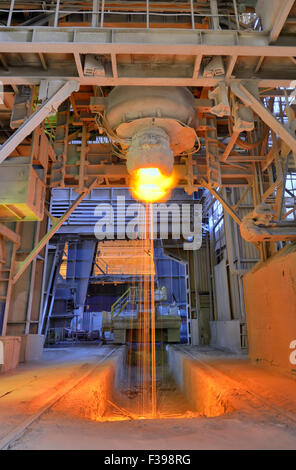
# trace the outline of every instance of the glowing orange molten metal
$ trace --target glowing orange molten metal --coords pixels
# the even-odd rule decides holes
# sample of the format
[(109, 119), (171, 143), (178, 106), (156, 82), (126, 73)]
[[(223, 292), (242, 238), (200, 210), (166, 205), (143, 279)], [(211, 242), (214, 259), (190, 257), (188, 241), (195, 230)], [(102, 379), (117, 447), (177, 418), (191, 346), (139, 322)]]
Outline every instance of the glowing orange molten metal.
[(139, 199), (148, 202), (154, 202), (159, 201), (163, 199), (168, 195), (169, 191), (174, 185), (174, 175), (167, 176), (161, 173), (158, 168), (142, 168), (135, 171), (132, 182), (132, 187), (133, 195)]

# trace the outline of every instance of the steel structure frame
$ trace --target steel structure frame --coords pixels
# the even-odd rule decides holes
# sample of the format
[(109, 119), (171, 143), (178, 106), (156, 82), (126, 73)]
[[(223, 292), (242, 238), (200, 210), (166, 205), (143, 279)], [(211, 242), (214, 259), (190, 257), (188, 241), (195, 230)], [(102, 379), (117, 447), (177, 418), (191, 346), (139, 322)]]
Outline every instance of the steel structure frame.
[[(292, 62), (295, 54), (295, 40), (289, 36), (281, 37), (281, 41), (270, 44), (269, 33), (253, 31), (220, 31), (210, 30), (206, 31), (190, 30), (185, 31), (156, 29), (151, 30), (127, 29), (47, 28), (15, 28), (0, 27), (0, 51), (2, 62), (6, 64), (6, 68), (0, 70), (0, 79), (4, 84), (39, 84), (42, 78), (51, 79), (78, 80), (81, 85), (114, 86), (127, 84), (132, 85), (199, 86), (216, 86), (222, 77), (203, 77), (204, 57), (222, 56), (225, 63), (225, 79), (245, 79), (252, 75), (252, 80), (258, 80), (258, 87), (288, 87), (295, 76), (296, 64)], [(157, 76), (150, 76), (138, 60), (132, 68), (124, 67), (121, 57), (128, 54), (140, 58), (152, 56), (167, 57), (181, 56), (191, 60), (185, 76), (179, 77), (174, 68), (167, 65), (159, 69)], [(83, 62), (86, 54), (102, 55), (109, 65), (104, 76), (89, 77), (84, 75)], [(46, 57), (51, 54), (59, 55), (70, 54), (68, 67), (52, 67)], [(23, 67), (13, 67), (8, 64), (9, 54), (22, 54)], [(26, 61), (26, 54), (36, 54), (39, 58), (33, 69)], [(242, 57), (251, 66), (247, 68), (235, 67)], [(256, 63), (264, 57), (264, 64), (259, 69)], [(287, 66), (283, 69), (285, 61)]]
[[(48, 173), (47, 182), (50, 187), (71, 187), (81, 191), (77, 203), (94, 187), (129, 187), (129, 178), (124, 161), (113, 155), (110, 143), (88, 142), (89, 134), (95, 130), (94, 118), (89, 105), (89, 97), (96, 94), (96, 86), (107, 94), (110, 87), (121, 85), (188, 86), (201, 100), (207, 97), (207, 91), (223, 82), (242, 103), (254, 111), (257, 127), (242, 141), (238, 132), (231, 132), (231, 118), (227, 116), (215, 118), (208, 113), (213, 103), (209, 99), (202, 110), (200, 101), (197, 107), (201, 119), (205, 121), (197, 130), (198, 135), (208, 141), (209, 121), (214, 121), (222, 138), (216, 142), (218, 158), (213, 162), (212, 150), (206, 142), (199, 154), (177, 159), (175, 165), (178, 181), (177, 185), (191, 193), (202, 187), (208, 189), (237, 223), (241, 224), (240, 209), (247, 194), (252, 189), (254, 206), (264, 201), (273, 205), (280, 221), (288, 215), (283, 212), (283, 198), (287, 173), (295, 170), (296, 141), (293, 126), (296, 111), (290, 106), (288, 91), (296, 77), (296, 47), (295, 35), (287, 33), (287, 24), (293, 20), (289, 15), (295, 2), (288, 0), (281, 2), (280, 9), (269, 12), (264, 1), (257, 0), (258, 12), (263, 4), (260, 30), (247, 30), (242, 27), (237, 9), (237, 1), (233, 2), (233, 19), (235, 24), (227, 30), (219, 30), (217, 2), (211, 1), (206, 16), (212, 29), (197, 29), (196, 18), (199, 14), (193, 1), (186, 6), (190, 21), (189, 29), (151, 28), (151, 18), (155, 4), (145, 1), (145, 24), (143, 28), (106, 27), (103, 5), (99, 19), (98, 1), (94, 0), (88, 5), (91, 24), (60, 26), (60, 2), (57, 1), (48, 26), (16, 25), (14, 21), (14, 10), (18, 2), (10, 1), (6, 26), (0, 26), (0, 80), (4, 86), (4, 103), (2, 131), (8, 139), (0, 149), (0, 161), (13, 156), (24, 156), (33, 143), (29, 135), (49, 114), (53, 103), (57, 106), (64, 102), (63, 107), (74, 118), (64, 126), (62, 160), (55, 181)], [(11, 96), (19, 91), (20, 85), (36, 87), (45, 79), (51, 81), (65, 81), (69, 91), (50, 97), (13, 135), (5, 126), (12, 107)], [(14, 272), (14, 260), (20, 237), (18, 221), (16, 232), (7, 231), (5, 225), (0, 225), (0, 236), (7, 236), (14, 245), (9, 276), (8, 291), (30, 264), (69, 215), (69, 211), (54, 223), (52, 229), (38, 242), (36, 247)], [(101, 75), (88, 76), (84, 68), (86, 55), (99, 57), (103, 65)], [(281, 95), (285, 97), (288, 129), (284, 126), (284, 110), (280, 120), (272, 115), (274, 98)], [(217, 188), (221, 187), (241, 188), (243, 192), (233, 207)], [(223, 74), (208, 76), (206, 72), (210, 59), (221, 57), (224, 70)], [(263, 260), (273, 252), (274, 244), (261, 242), (258, 246)], [(5, 332), (9, 306), (8, 292), (3, 331)], [(212, 179), (211, 164), (216, 174), (214, 185)], [(48, 167), (51, 172), (54, 168), (54, 158)], [(254, 83), (259, 93), (253, 93)], [(83, 103), (83, 92), (88, 98)]]
[[(157, 27), (167, 27), (166, 22), (163, 23), (163, 19), (182, 17), (182, 19), (188, 18), (190, 22), (175, 23), (175, 27), (192, 28), (208, 28), (211, 24), (214, 29), (218, 29), (220, 19), (226, 20), (229, 27), (240, 29), (249, 26), (242, 19), (238, 11), (237, 0), (233, 0), (233, 10), (225, 9), (218, 11), (217, 0), (201, 0), (197, 2), (190, 1), (176, 4), (172, 2), (155, 2), (148, 0), (143, 0), (139, 2), (130, 2), (126, 5), (122, 2), (99, 1), (95, 0), (82, 4), (69, 1), (62, 3), (58, 0), (50, 5), (46, 5), (42, 2), (36, 1), (25, 4), (14, 0), (9, 3), (4, 1), (0, 3), (2, 15), (7, 15), (7, 26), (20, 23), (19, 15), (31, 13), (36, 16), (22, 23), (24, 26), (31, 23), (42, 24), (52, 23), (55, 27), (66, 24), (69, 19), (69, 26), (76, 24), (98, 27), (112, 26), (112, 14), (123, 18), (122, 23), (130, 22), (144, 28)], [(257, 14), (253, 13), (253, 25)], [(77, 16), (81, 19), (77, 23)], [(74, 13), (75, 19), (71, 19)], [(140, 20), (136, 19), (140, 16)]]
[(50, 113), (56, 112), (60, 104), (71, 95), (72, 91), (77, 91), (79, 86), (76, 81), (68, 81), (60, 87), (60, 89), (46, 100), (6, 141), (0, 148), (0, 163), (2, 163), (15, 149), (29, 135), (45, 120)]
[(90, 185), (90, 186), (83, 191), (76, 199), (71, 206), (61, 217), (54, 220), (51, 228), (38, 243), (25, 259), (18, 267), (14, 274), (12, 280), (15, 284), (19, 278), (28, 267), (31, 263), (45, 246), (51, 238), (57, 231), (80, 203), (95, 186), (96, 184), (96, 178)]

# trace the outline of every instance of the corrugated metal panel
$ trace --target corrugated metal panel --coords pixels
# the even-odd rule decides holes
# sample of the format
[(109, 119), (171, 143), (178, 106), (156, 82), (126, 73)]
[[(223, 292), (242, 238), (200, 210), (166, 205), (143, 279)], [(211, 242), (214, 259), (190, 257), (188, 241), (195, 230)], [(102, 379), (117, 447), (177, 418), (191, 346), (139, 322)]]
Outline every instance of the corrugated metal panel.
[[(135, 217), (144, 221), (137, 232), (140, 239), (145, 226), (145, 205), (140, 202), (133, 199), (129, 191), (125, 189), (107, 188), (109, 189), (95, 189), (80, 203), (57, 233), (71, 233), (72, 226), (77, 226), (77, 230), (83, 230), (83, 233), (93, 233), (95, 225), (103, 216), (105, 211), (110, 211), (114, 217), (114, 227), (111, 228), (112, 236), (114, 231), (115, 238), (117, 238), (118, 225), (128, 227), (131, 221), (130, 231), (135, 223)], [(177, 188), (172, 193), (172, 198), (163, 205), (153, 204), (154, 229), (158, 238), (167, 238), (168, 234), (172, 234), (172, 223), (177, 221), (180, 232), (181, 233), (185, 226), (190, 226), (190, 221), (194, 220), (194, 206), (199, 203), (186, 194), (183, 189)], [(51, 214), (56, 217), (61, 217), (68, 209), (73, 202), (77, 197), (77, 193), (72, 189), (52, 189), (51, 208)], [(181, 209), (183, 204), (189, 205), (190, 210), (185, 212)], [(100, 208), (100, 204), (106, 204), (109, 206)], [(97, 206), (99, 212), (95, 213)], [(116, 199), (121, 196), (121, 200)]]
[[(253, 244), (244, 240), (241, 238), (238, 226), (235, 227), (238, 232), (239, 236), (238, 238), (239, 242), (239, 256), (241, 260), (246, 260), (241, 265), (241, 269), (251, 269), (256, 263), (260, 258), (259, 252)], [(253, 191), (249, 190), (242, 203), (238, 211), (239, 215), (241, 219), (246, 215), (253, 210), (254, 205), (252, 192)], [(238, 199), (243, 195), (244, 189), (239, 187), (237, 190), (238, 195)]]
[(185, 266), (165, 256), (164, 256), (162, 247), (160, 246), (160, 242), (156, 241), (155, 254), (155, 261), (157, 277), (159, 286), (164, 286), (167, 288), (168, 300), (171, 303), (175, 297), (175, 299), (179, 305), (186, 304), (186, 297), (185, 274)]
[(228, 284), (228, 280), (226, 266), (226, 262), (224, 258), (219, 264), (214, 267), (217, 303), (218, 317), (219, 320), (231, 320), (231, 314), (229, 294)]
[(196, 251), (197, 263), (197, 271), (196, 275), (198, 276), (198, 292), (201, 293), (205, 293), (209, 292), (209, 268), (208, 251), (206, 246), (204, 242), (202, 248)]
[(244, 308), (242, 308), (241, 300), (242, 302), (240, 288), (239, 284), (241, 283), (241, 279), (239, 276), (229, 273), (229, 287), (230, 295), (231, 309), (232, 319), (244, 320)]

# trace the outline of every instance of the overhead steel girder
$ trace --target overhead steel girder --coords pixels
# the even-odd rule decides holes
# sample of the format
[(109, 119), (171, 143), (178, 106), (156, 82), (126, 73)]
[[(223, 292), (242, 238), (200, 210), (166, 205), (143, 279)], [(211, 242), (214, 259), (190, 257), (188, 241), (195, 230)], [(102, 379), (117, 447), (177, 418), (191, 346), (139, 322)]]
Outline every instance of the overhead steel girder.
[(59, 218), (54, 221), (51, 228), (44, 236), (39, 242), (36, 246), (19, 266), (13, 276), (12, 280), (13, 284), (17, 281), (34, 259), (40, 252), (45, 246), (51, 238), (68, 218), (75, 209), (80, 203), (89, 193), (96, 185), (97, 179), (96, 177), (91, 184), (81, 193), (73, 203), (69, 209)]
[(244, 81), (238, 82), (230, 82), (231, 90), (246, 106), (250, 106), (253, 110), (274, 132), (290, 147), (293, 152), (296, 152), (296, 140), (295, 136), (276, 119), (260, 100), (256, 98), (253, 94), (248, 88), (248, 81)]
[(7, 158), (24, 139), (36, 129), (52, 111), (56, 111), (60, 104), (68, 98), (73, 91), (78, 91), (80, 86), (78, 81), (70, 80), (60, 87), (61, 88), (50, 97), (16, 130), (0, 148), (0, 164)]
[[(216, 86), (222, 77), (206, 78), (200, 71), (203, 56), (224, 56), (229, 63), (225, 78), (231, 77), (237, 57), (279, 57), (284, 58), (295, 57), (295, 39), (288, 36), (281, 38), (280, 44), (270, 44), (269, 37), (269, 32), (247, 31), (181, 30), (173, 30), (155, 29), (145, 30), (131, 29), (67, 28), (40, 28), (0, 27), (0, 53), (18, 53), (24, 56), (29, 53), (44, 54), (73, 54), (73, 63), (69, 69), (37, 70), (31, 67), (12, 67), (0, 75), (0, 80), (5, 84), (38, 84), (41, 78), (78, 79), (82, 85), (116, 86), (120, 84), (142, 85), (207, 86)], [(122, 54), (175, 55), (191, 56), (196, 59), (192, 76), (184, 77), (166, 76), (150, 77), (145, 73), (126, 75), (118, 73), (117, 66), (117, 56)], [(92, 54), (108, 56), (112, 67), (112, 73), (107, 72), (105, 76), (97, 76), (89, 77), (84, 75), (81, 57), (86, 54)], [(279, 61), (275, 71), (271, 71), (268, 75), (259, 80), (259, 86), (288, 86), (291, 81), (288, 75), (283, 77), (283, 68)]]
[(153, 54), (173, 53), (172, 47), (176, 54), (192, 55), (197, 54), (224, 55), (232, 55), (235, 51), (240, 55), (257, 57), (262, 55), (267, 56), (284, 56), (289, 57), (295, 54), (295, 40), (288, 36), (281, 40), (280, 44), (269, 45), (269, 33), (256, 31), (208, 30), (172, 30), (155, 28), (148, 30), (133, 28), (126, 29), (122, 28), (103, 29), (97, 28), (58, 28), (18, 27), (0, 27), (0, 51), (4, 53), (14, 52), (27, 53), (59, 53), (59, 47), (63, 48), (60, 53), (105, 54), (125, 54), (130, 53), (139, 54)]
[[(90, 179), (96, 176), (98, 179), (97, 187), (130, 187), (130, 177), (125, 163), (118, 162), (109, 164), (105, 163), (97, 165), (86, 165), (85, 177)], [(254, 161), (258, 161), (258, 157), (248, 163), (244, 164), (243, 168), (230, 166), (222, 163), (221, 168), (222, 186), (245, 186), (254, 176), (253, 167), (251, 163)], [(174, 164), (174, 173), (176, 177), (176, 182), (175, 187), (186, 187), (191, 177), (188, 171), (188, 165), (184, 164)], [(198, 187), (200, 186), (199, 182), (200, 178), (206, 178), (207, 174), (207, 167), (205, 162), (198, 160), (197, 164), (193, 165), (192, 172), (194, 186)], [(76, 174), (72, 173), (69, 167), (66, 170), (66, 175), (64, 183), (66, 187), (75, 187), (72, 182), (75, 178)], [(92, 171), (88, 174), (88, 168)]]

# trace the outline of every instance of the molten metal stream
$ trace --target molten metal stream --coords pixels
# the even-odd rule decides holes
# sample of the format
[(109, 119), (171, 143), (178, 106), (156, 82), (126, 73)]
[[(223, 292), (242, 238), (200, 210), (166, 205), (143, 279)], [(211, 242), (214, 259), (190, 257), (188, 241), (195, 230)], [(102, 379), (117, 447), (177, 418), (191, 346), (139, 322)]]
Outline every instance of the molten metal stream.
[[(146, 204), (145, 218), (142, 222), (141, 233), (146, 233), (143, 242), (143, 252), (151, 255), (148, 257), (143, 255), (143, 280), (140, 284), (139, 293), (139, 297), (143, 302), (138, 314), (140, 324), (137, 341), (138, 345), (137, 358), (137, 378), (139, 387), (143, 390), (142, 399), (142, 410), (143, 416), (148, 414), (155, 418), (157, 410), (156, 383), (156, 357), (155, 334), (155, 308), (154, 275), (155, 270), (154, 259), (153, 218), (153, 202), (163, 200), (169, 195), (170, 191), (174, 185), (175, 179), (174, 175), (166, 176), (157, 168), (142, 168), (135, 171), (131, 181), (131, 185), (133, 196), (147, 203)], [(133, 320), (131, 317), (131, 331)]]
[(162, 174), (158, 168), (142, 168), (135, 171), (131, 182), (131, 186), (133, 195), (137, 198), (141, 200), (146, 202), (151, 203), (162, 200), (167, 197), (175, 182), (175, 178), (173, 174), (169, 176)]
[(142, 371), (143, 375), (143, 415), (152, 413), (152, 416), (156, 416), (156, 371), (155, 348), (155, 317), (154, 294), (154, 257), (153, 230), (148, 228), (153, 227), (153, 207), (151, 203), (150, 204), (146, 204), (145, 231), (146, 236), (144, 240), (144, 251), (150, 255), (148, 258), (144, 257), (145, 263), (147, 264), (144, 268), (144, 272), (149, 274), (144, 276), (144, 283), (143, 327), (142, 336), (143, 346), (143, 367)]
[[(151, 275), (150, 279), (151, 285), (151, 376), (152, 384), (151, 388), (152, 394), (151, 401), (152, 399), (152, 417), (156, 416), (157, 405), (156, 398), (156, 369), (155, 330), (155, 312), (154, 277), (153, 273), (155, 268), (154, 259), (154, 251), (153, 228), (153, 205), (149, 203), (150, 215), (150, 228), (151, 226), (150, 235), (151, 233), (150, 239), (148, 236), (148, 241), (150, 241), (150, 253)], [(148, 227), (149, 229), (149, 222)]]
[[(153, 204), (146, 204), (145, 216), (142, 222), (141, 233), (146, 233), (142, 243), (143, 252), (149, 253), (149, 257), (143, 255), (142, 268), (143, 276), (142, 281), (139, 286), (138, 297), (142, 301), (139, 307), (138, 315), (139, 327), (137, 331), (137, 378), (138, 388), (142, 390), (141, 408), (139, 414), (143, 417), (155, 417), (157, 412), (156, 381), (156, 357), (155, 334), (154, 274), (154, 257), (153, 222)], [(131, 316), (130, 325), (130, 329), (132, 332), (133, 321)]]

